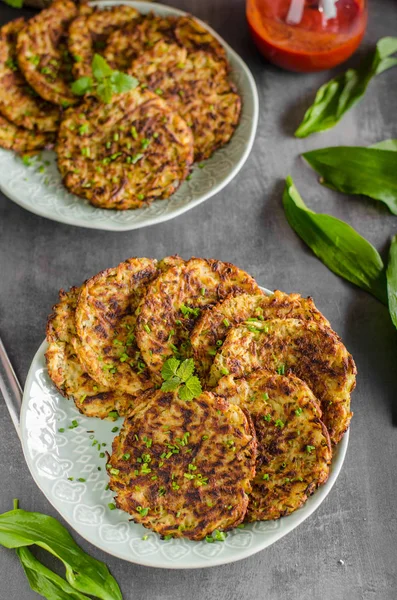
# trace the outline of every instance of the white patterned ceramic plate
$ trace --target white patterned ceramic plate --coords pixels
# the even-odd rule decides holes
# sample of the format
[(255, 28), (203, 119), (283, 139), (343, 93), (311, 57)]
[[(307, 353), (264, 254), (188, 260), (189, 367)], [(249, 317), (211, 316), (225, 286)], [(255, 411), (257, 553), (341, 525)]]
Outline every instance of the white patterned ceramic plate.
[[(29, 371), (25, 387), (21, 415), (22, 444), (27, 464), (36, 483), (63, 518), (83, 537), (91, 543), (109, 553), (125, 560), (143, 565), (164, 568), (201, 568), (233, 562), (249, 556), (269, 546), (284, 536), (300, 524), (318, 508), (330, 491), (341, 469), (347, 449), (349, 433), (348, 431), (336, 449), (328, 481), (311, 496), (304, 506), (292, 514), (275, 521), (259, 522), (229, 532), (225, 542), (193, 542), (186, 540), (161, 540), (157, 534), (150, 532), (141, 525), (129, 522), (127, 514), (120, 510), (110, 510), (108, 506), (113, 500), (113, 493), (106, 489), (108, 478), (106, 473), (104, 452), (111, 449), (112, 440), (117, 433), (111, 430), (122, 425), (122, 419), (113, 422), (85, 417), (79, 413), (72, 402), (65, 399), (57, 392), (48, 375), (44, 355), (47, 346), (45, 341), (36, 353)], [(69, 428), (74, 420), (77, 427)]]
[[(203, 163), (204, 168), (194, 168), (191, 179), (184, 182), (173, 196), (166, 200), (155, 201), (151, 206), (136, 210), (120, 211), (99, 209), (90, 205), (87, 201), (69, 193), (63, 185), (56, 165), (55, 152), (42, 152), (42, 162), (33, 161), (30, 166), (26, 166), (19, 157), (12, 152), (0, 149), (0, 189), (9, 198), (29, 211), (44, 217), (67, 224), (97, 229), (116, 231), (131, 230), (165, 221), (174, 218), (213, 196), (226, 186), (240, 170), (247, 158), (252, 148), (258, 121), (258, 98), (254, 80), (248, 68), (239, 56), (209, 27), (203, 23), (212, 34), (216, 36), (225, 47), (232, 69), (231, 78), (237, 86), (243, 101), (241, 120), (229, 144), (216, 152), (211, 158)], [(168, 6), (146, 2), (108, 0), (91, 3), (103, 7), (124, 4), (132, 5), (144, 13), (152, 11), (160, 15), (183, 15), (183, 12)]]

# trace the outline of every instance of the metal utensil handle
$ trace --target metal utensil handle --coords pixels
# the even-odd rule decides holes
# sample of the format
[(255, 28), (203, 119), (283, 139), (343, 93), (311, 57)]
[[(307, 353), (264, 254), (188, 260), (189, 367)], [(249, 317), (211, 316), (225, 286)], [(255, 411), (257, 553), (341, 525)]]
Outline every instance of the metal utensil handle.
[(3, 396), (10, 415), (18, 435), (20, 438), (20, 431), (19, 418), (22, 401), (23, 392), (7, 354), (4, 346), (0, 337), (0, 390)]

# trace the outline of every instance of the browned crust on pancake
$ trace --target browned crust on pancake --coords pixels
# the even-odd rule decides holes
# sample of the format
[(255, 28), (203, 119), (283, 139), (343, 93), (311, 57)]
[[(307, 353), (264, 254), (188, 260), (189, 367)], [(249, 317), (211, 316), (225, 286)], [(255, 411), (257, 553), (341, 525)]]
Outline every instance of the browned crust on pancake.
[(191, 403), (179, 399), (176, 393), (165, 393), (160, 390), (145, 395), (145, 403), (128, 416), (120, 433), (114, 440), (112, 455), (109, 460), (110, 488), (117, 493), (116, 505), (132, 515), (134, 520), (164, 536), (186, 537), (192, 540), (201, 540), (216, 529), (224, 531), (236, 526), (243, 520), (248, 503), (249, 483), (255, 472), (254, 467), (256, 448), (255, 434), (249, 418), (241, 409), (210, 393), (205, 393)]
[(51, 103), (65, 107), (76, 103), (80, 100), (70, 91), (70, 85), (73, 79), (72, 72), (72, 61), (67, 49), (66, 38), (69, 25), (73, 18), (77, 16), (78, 12), (77, 6), (70, 0), (55, 0), (50, 7), (42, 11), (28, 21), (27, 25), (22, 29), (17, 38), (17, 57), (19, 66), (28, 82), (41, 97)]

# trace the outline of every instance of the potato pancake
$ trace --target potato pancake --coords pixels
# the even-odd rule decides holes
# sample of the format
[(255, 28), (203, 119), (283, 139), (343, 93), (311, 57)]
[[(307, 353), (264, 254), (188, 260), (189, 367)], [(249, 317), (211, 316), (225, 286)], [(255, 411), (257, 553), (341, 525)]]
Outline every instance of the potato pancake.
[(118, 31), (110, 35), (105, 51), (105, 56), (108, 62), (115, 68), (122, 70), (128, 70), (131, 66), (132, 61), (145, 51), (154, 46), (157, 42), (176, 43), (190, 52), (200, 50), (213, 55), (219, 60), (226, 61), (226, 53), (220, 42), (194, 18), (188, 15), (184, 17), (160, 17), (153, 14), (147, 14), (137, 26), (133, 25)]
[(241, 101), (227, 77), (227, 64), (223, 57), (219, 59), (206, 51), (201, 50), (189, 51), (175, 44), (159, 41), (150, 49), (140, 55), (133, 63), (129, 72), (166, 100), (169, 105), (183, 117), (192, 129), (193, 135), (196, 161), (209, 158), (214, 151), (229, 141), (239, 121), (241, 106)]
[(191, 15), (187, 15), (178, 19), (175, 28), (175, 36), (180, 45), (188, 49), (189, 51), (202, 50), (212, 54), (220, 59), (226, 59), (226, 53), (224, 48), (218, 40)]
[(13, 151), (19, 154), (31, 154), (52, 146), (55, 140), (55, 135), (51, 133), (40, 132), (36, 132), (19, 127), (9, 121), (0, 115), (0, 147)]
[(61, 290), (59, 296), (60, 302), (52, 308), (54, 312), (50, 316), (47, 323), (47, 336), (48, 348), (45, 354), (47, 363), (48, 372), (50, 377), (61, 394), (73, 400), (81, 413), (89, 417), (105, 418), (115, 411), (121, 415), (126, 414), (133, 404), (134, 398), (127, 394), (111, 391), (106, 387), (91, 379), (79, 360), (73, 344), (76, 335), (75, 322), (75, 311), (78, 299), (80, 288), (73, 287), (67, 292)]
[(256, 474), (253, 481), (245, 520), (250, 521), (277, 519), (291, 513), (301, 507), (312, 493), (327, 480), (332, 454), (329, 436), (325, 426), (321, 419), (321, 410), (315, 397), (309, 388), (303, 381), (292, 375), (287, 377), (259, 370), (243, 379), (234, 379), (231, 375), (221, 378), (215, 392), (225, 397), (229, 401), (248, 411), (253, 421), (257, 438)]
[(144, 258), (131, 258), (114, 267), (101, 272), (85, 282), (81, 289), (76, 310), (76, 330), (80, 343), (76, 348), (79, 358), (91, 377), (105, 387), (135, 396), (146, 389), (153, 387), (148, 369), (143, 361), (136, 343), (135, 332), (136, 317), (135, 312), (149, 284), (158, 274), (157, 261)]
[(75, 79), (85, 76), (92, 77), (92, 71), (91, 66), (93, 57), (95, 53), (102, 54), (105, 47), (107, 39), (111, 33), (137, 20), (140, 16), (137, 10), (129, 6), (121, 5), (106, 9), (96, 9), (90, 14), (82, 15), (73, 20), (69, 28), (68, 45), (69, 51), (75, 62), (73, 66), (73, 74)]
[(272, 372), (285, 373), (292, 373), (307, 383), (321, 404), (323, 419), (330, 435), (331, 441), (335, 444), (339, 442), (349, 425), (352, 415), (350, 411), (350, 393), (355, 388), (356, 370), (355, 363), (338, 336), (330, 329), (314, 321), (304, 321), (289, 318), (245, 322), (229, 331), (223, 344), (216, 355), (211, 369), (209, 383), (210, 387), (215, 386), (222, 375), (232, 374), (236, 377), (242, 377), (259, 368), (265, 368)]
[(175, 36), (174, 32), (176, 23), (176, 17), (158, 17), (153, 14), (149, 14), (143, 18), (142, 22), (137, 25), (133, 24), (123, 29), (116, 31), (109, 36), (104, 55), (109, 64), (115, 69), (126, 71), (130, 69), (132, 62), (136, 57), (159, 41), (167, 41), (171, 42), (175, 40)]
[(144, 395), (145, 402), (127, 416), (120, 434), (113, 442), (113, 452), (108, 465), (111, 489), (117, 493), (116, 502), (117, 506), (132, 515), (135, 521), (164, 536), (183, 537), (200, 541), (215, 530), (224, 531), (238, 525), (244, 519), (251, 487), (249, 482), (255, 475), (256, 440), (251, 420), (242, 409), (206, 391), (192, 402), (181, 401), (176, 391), (172, 393), (156, 390)]
[(211, 259), (192, 258), (184, 264), (180, 264), (160, 275), (149, 287), (139, 309), (136, 331), (136, 338), (143, 358), (156, 381), (161, 381), (160, 373), (163, 363), (172, 355), (184, 357), (190, 356), (191, 352), (189, 339), (191, 331), (202, 309), (218, 302), (230, 294), (253, 293), (260, 293), (258, 285), (252, 277), (234, 265)]
[(73, 80), (72, 71), (72, 61), (67, 48), (66, 38), (69, 25), (78, 12), (77, 6), (70, 0), (55, 0), (48, 8), (43, 10), (27, 22), (26, 26), (19, 33), (17, 37), (17, 56), (18, 64), (27, 81), (41, 97), (49, 102), (64, 107), (75, 104), (81, 100), (71, 92), (70, 85)]
[(20, 127), (45, 132), (52, 132), (57, 130), (59, 121), (59, 109), (39, 97), (26, 81), (19, 70), (16, 60), (16, 36), (23, 28), (25, 24), (24, 18), (19, 18), (5, 25), (0, 30), (0, 113), (8, 120)]
[(328, 321), (315, 306), (312, 298), (303, 298), (298, 294), (287, 294), (277, 290), (270, 296), (259, 294), (254, 295), (244, 294), (228, 298), (203, 313), (195, 326), (191, 336), (191, 343), (197, 371), (203, 380), (207, 379), (215, 354), (223, 342), (229, 329), (248, 319), (265, 320), (276, 318), (292, 318), (304, 320), (314, 320), (326, 326), (330, 326)]
[(89, 200), (93, 205), (102, 208), (122, 210), (147, 206), (152, 200), (168, 198), (186, 177), (193, 160), (193, 140), (191, 131), (184, 120), (177, 114), (169, 109), (166, 103), (155, 94), (138, 87), (128, 92), (114, 96), (111, 104), (103, 104), (92, 98), (88, 98), (78, 107), (66, 110), (60, 127), (57, 146), (58, 166), (65, 185), (71, 192)]

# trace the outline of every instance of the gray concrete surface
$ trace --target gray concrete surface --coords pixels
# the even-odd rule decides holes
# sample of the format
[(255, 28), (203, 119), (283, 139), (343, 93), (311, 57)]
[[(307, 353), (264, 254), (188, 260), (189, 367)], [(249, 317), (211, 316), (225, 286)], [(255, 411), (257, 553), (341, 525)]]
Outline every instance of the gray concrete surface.
[[(46, 317), (57, 297), (57, 290), (80, 282), (94, 273), (135, 254), (157, 257), (177, 252), (186, 257), (193, 255), (227, 259), (248, 270), (264, 286), (311, 295), (345, 341), (359, 368), (358, 385), (353, 397), (354, 416), (346, 462), (335, 487), (317, 512), (302, 525), (273, 546), (252, 557), (232, 565), (191, 572), (155, 570), (123, 562), (92, 547), (76, 535), (78, 542), (89, 552), (107, 563), (120, 584), (126, 600), (178, 600), (208, 598), (219, 600), (340, 600), (395, 600), (397, 593), (396, 443), (397, 381), (396, 359), (397, 337), (385, 308), (378, 301), (332, 274), (314, 257), (289, 228), (282, 209), (281, 196), (285, 176), (291, 173), (308, 205), (318, 211), (329, 212), (349, 222), (384, 253), (397, 222), (384, 207), (366, 199), (348, 197), (322, 188), (298, 156), (306, 149), (339, 144), (364, 145), (397, 135), (396, 110), (397, 68), (382, 75), (370, 86), (366, 98), (333, 130), (301, 141), (291, 137), (316, 89), (330, 74), (296, 75), (280, 71), (263, 62), (250, 41), (244, 19), (244, 0), (178, 0), (177, 5), (210, 22), (243, 57), (254, 73), (260, 96), (260, 122), (256, 140), (250, 159), (232, 183), (217, 196), (173, 221), (129, 233), (113, 233), (82, 229), (58, 224), (28, 213), (4, 197), (0, 197), (0, 332), (22, 383), (35, 352), (44, 336)], [(55, 514), (53, 509), (34, 483), (25, 464), (20, 445), (4, 405), (0, 399), (0, 512), (8, 510), (17, 496), (26, 509)], [(396, 34), (397, 6), (395, 0), (370, 0), (369, 28), (360, 52), (349, 62), (352, 66), (381, 36)], [(0, 600), (29, 600), (37, 597), (29, 588), (15, 553), (0, 549)], [(19, 12), (0, 4), (1, 23), (17, 16)]]

